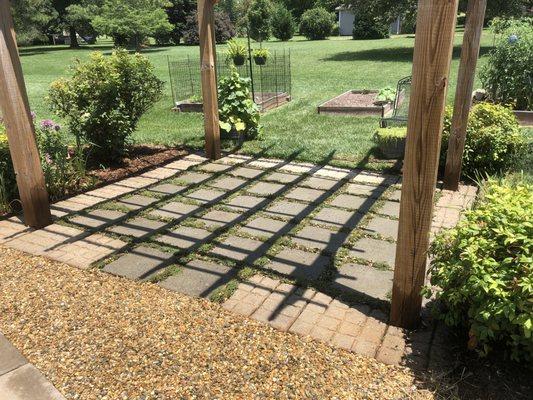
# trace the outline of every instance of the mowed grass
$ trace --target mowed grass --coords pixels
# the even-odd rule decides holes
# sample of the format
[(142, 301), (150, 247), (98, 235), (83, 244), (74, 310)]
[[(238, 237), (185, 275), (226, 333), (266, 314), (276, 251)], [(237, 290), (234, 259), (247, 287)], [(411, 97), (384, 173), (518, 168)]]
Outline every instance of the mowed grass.
[[(413, 36), (404, 35), (383, 40), (357, 41), (346, 38), (333, 38), (322, 41), (308, 41), (300, 36), (286, 43), (271, 41), (266, 46), (272, 51), (290, 51), (292, 67), (292, 101), (288, 104), (264, 114), (261, 121), (265, 131), (260, 139), (246, 142), (240, 151), (245, 153), (315, 162), (327, 162), (338, 165), (365, 166), (379, 169), (386, 167), (387, 163), (372, 163), (374, 148), (372, 140), (373, 133), (378, 125), (378, 119), (347, 116), (330, 116), (317, 114), (316, 108), (321, 103), (350, 89), (377, 89), (387, 86), (394, 86), (399, 79), (411, 74), (414, 40)], [(203, 148), (203, 120), (200, 114), (175, 113), (171, 111), (172, 104), (167, 60), (191, 56), (197, 58), (199, 51), (197, 46), (174, 46), (170, 47), (150, 47), (143, 52), (154, 64), (157, 75), (166, 82), (164, 97), (142, 119), (134, 136), (135, 143), (163, 144), (171, 146), (184, 145), (196, 148)], [(62, 46), (21, 48), (21, 55), (31, 106), (40, 118), (54, 118), (45, 99), (50, 83), (55, 79), (69, 74), (69, 66), (76, 60), (86, 60), (92, 50), (108, 53), (113, 50), (111, 42), (103, 40), (96, 45), (83, 47), (79, 50), (71, 50)], [(459, 30), (456, 35), (448, 97), (449, 102), (453, 100), (459, 62), (462, 34)], [(484, 64), (486, 53), (491, 49), (492, 35), (485, 31), (482, 42), (480, 65)]]

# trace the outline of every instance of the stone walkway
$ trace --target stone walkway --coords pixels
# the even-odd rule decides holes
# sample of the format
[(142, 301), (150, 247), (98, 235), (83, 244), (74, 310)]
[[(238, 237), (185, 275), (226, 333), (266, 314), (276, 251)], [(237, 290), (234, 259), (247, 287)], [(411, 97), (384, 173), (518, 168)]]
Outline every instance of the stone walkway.
[[(399, 211), (400, 189), (398, 176), (285, 161), (231, 155), (212, 163), (197, 154), (189, 156), (148, 172), (74, 197), (53, 205), (54, 224), (40, 230), (29, 230), (15, 217), (0, 222), (0, 244), (84, 268), (97, 267), (107, 272), (130, 279), (151, 281), (168, 289), (221, 302), (225, 308), (267, 323), (279, 329), (311, 336), (322, 341), (393, 364), (405, 363), (424, 368), (438, 358), (439, 338), (433, 326), (408, 334), (387, 324), (387, 310), (391, 291)], [(462, 187), (459, 192), (438, 191), (433, 231), (454, 225), (459, 220), (461, 211), (471, 205), (476, 193), (475, 187)]]
[(26, 360), (14, 346), (0, 333), (0, 400), (64, 400), (64, 398), (46, 378), (41, 373), (41, 372)]

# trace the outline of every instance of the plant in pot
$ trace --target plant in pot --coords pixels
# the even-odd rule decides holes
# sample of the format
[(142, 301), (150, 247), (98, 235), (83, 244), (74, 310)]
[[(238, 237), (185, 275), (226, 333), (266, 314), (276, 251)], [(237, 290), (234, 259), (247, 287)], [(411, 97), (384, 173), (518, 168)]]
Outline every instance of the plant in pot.
[(374, 140), (383, 156), (387, 159), (398, 159), (403, 158), (405, 150), (405, 144), (407, 133), (407, 127), (388, 127), (386, 128), (379, 128), (374, 135)]
[(253, 52), (253, 57), (256, 64), (261, 66), (266, 64), (267, 58), (269, 57), (270, 53), (267, 49), (259, 48), (261, 49), (255, 49)]
[(375, 105), (383, 105), (394, 102), (396, 97), (396, 89), (393, 88), (389, 86), (379, 90), (379, 91), (374, 102)]
[(228, 52), (227, 57), (237, 66), (242, 66), (246, 62), (247, 54), (247, 49), (245, 45), (234, 39), (230, 39), (227, 44), (228, 48)]

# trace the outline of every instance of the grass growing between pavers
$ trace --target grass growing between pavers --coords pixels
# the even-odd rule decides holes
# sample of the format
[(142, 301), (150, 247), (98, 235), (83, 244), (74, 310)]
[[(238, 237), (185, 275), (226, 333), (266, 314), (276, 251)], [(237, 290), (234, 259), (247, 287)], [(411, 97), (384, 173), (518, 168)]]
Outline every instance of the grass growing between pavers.
[[(261, 123), (264, 127), (264, 135), (259, 139), (246, 142), (241, 151), (250, 154), (262, 153), (269, 157), (286, 158), (298, 150), (298, 160), (319, 162), (324, 154), (332, 154), (332, 163), (342, 166), (364, 165), (379, 169), (392, 165), (388, 162), (368, 163), (375, 151), (372, 136), (378, 125), (378, 119), (346, 116), (317, 115), (316, 108), (319, 104), (350, 89), (377, 89), (395, 85), (398, 80), (411, 74), (411, 68), (414, 38), (403, 35), (383, 40), (354, 41), (347, 38), (333, 38), (323, 41), (307, 41), (299, 36), (288, 42), (269, 42), (263, 44), (272, 51), (291, 51), (291, 60), (293, 99), (289, 104), (264, 114)], [(198, 58), (199, 51), (197, 46), (175, 46), (171, 47), (150, 47), (144, 53), (154, 65), (157, 76), (166, 82), (164, 98), (141, 119), (139, 127), (134, 136), (135, 142), (171, 145), (185, 145), (200, 149), (203, 145), (202, 116), (194, 113), (175, 113), (170, 111), (172, 104), (169, 81), (167, 59)], [(83, 46), (78, 50), (71, 50), (63, 46), (44, 46), (21, 48), (21, 57), (32, 109), (43, 119), (53, 117), (45, 100), (50, 82), (67, 74), (69, 65), (76, 59), (86, 60), (92, 50), (99, 50), (109, 53), (112, 49), (110, 41), (102, 40), (94, 46)], [(452, 101), (455, 88), (463, 32), (458, 31), (454, 39), (455, 43), (448, 100)], [(492, 45), (492, 36), (485, 30), (482, 40), (480, 66), (486, 62), (486, 54)], [(218, 46), (222, 52), (226, 46)]]

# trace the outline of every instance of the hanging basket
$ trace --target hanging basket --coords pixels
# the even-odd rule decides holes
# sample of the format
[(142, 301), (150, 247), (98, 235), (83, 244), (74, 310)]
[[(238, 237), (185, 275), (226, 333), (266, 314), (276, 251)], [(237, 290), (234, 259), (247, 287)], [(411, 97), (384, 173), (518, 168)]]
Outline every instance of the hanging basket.
[(267, 58), (268, 57), (262, 56), (254, 56), (254, 60), (256, 65), (260, 65), (261, 66), (266, 64)]
[(233, 62), (236, 66), (240, 66), (244, 65), (245, 61), (246, 61), (246, 57), (242, 55), (236, 55), (232, 57)]

